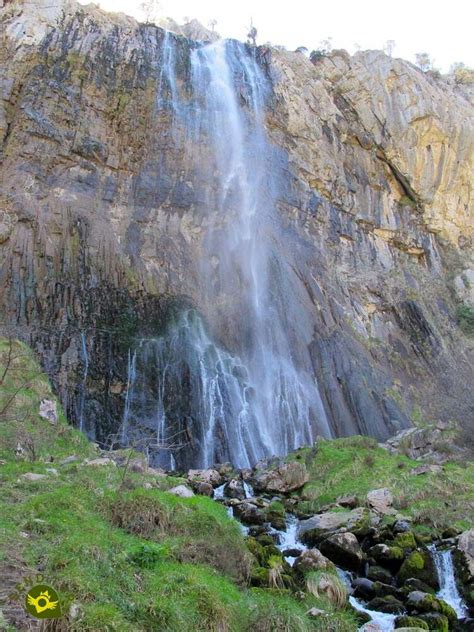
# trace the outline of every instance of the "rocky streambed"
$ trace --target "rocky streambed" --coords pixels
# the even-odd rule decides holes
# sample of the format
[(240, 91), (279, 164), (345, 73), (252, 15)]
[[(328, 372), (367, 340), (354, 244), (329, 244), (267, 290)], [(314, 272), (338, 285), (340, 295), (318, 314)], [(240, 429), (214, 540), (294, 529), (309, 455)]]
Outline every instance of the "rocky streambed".
[[(311, 515), (301, 511), (298, 492), (308, 479), (303, 463), (272, 460), (257, 464), (252, 470), (234, 471), (230, 465), (220, 465), (208, 470), (190, 470), (187, 475), (189, 487), (175, 492), (206, 494), (226, 506), (230, 515), (239, 521), (254, 559), (250, 580), (252, 586), (287, 590), (297, 594), (305, 590), (328, 598), (333, 604), (354, 608), (359, 616), (361, 628), (367, 632), (383, 632), (404, 628), (446, 631), (453, 630), (474, 630), (472, 594), (468, 591), (472, 581), (474, 530), (460, 534), (453, 529), (436, 536), (415, 527), (408, 516), (401, 514), (394, 508), (392, 496), (388, 489), (373, 489), (363, 499), (351, 494)], [(313, 608), (309, 616), (320, 617), (329, 616), (321, 609)]]

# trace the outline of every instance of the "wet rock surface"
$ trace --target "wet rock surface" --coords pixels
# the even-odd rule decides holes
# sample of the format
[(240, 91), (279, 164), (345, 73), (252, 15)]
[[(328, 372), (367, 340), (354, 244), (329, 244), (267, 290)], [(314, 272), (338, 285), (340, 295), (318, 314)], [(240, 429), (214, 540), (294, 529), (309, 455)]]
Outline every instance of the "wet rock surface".
[[(152, 25), (140, 25), (130, 18), (69, 2), (39, 0), (33, 3), (8, 2), (2, 11), (5, 80), (0, 102), (0, 130), (4, 180), (0, 221), (1, 304), (7, 327), (35, 347), (69, 417), (103, 445), (116, 442), (126, 403), (128, 362), (138, 339), (160, 335), (174, 317), (169, 303), (196, 307), (208, 323), (214, 338), (235, 353), (244, 345), (239, 321), (224, 329), (198, 277), (197, 268), (205, 228), (215, 211), (205, 205), (209, 184), (193, 171), (195, 147), (177, 142), (187, 131), (174, 122), (170, 84), (159, 96), (159, 78), (163, 70), (165, 31)], [(457, 304), (448, 280), (454, 275), (460, 285), (472, 269), (472, 215), (469, 178), (472, 120), (469, 103), (442, 80), (434, 80), (407, 63), (376, 52), (359, 53), (352, 58), (338, 51), (313, 65), (303, 55), (260, 47), (257, 60), (272, 85), (264, 121), (275, 150), (275, 169), (279, 187), (277, 204), (285, 229), (279, 254), (284, 261), (298, 261), (293, 279), (301, 322), (299, 362), (309, 364), (320, 384), (322, 404), (334, 434), (364, 433), (384, 440), (409, 425), (413, 391), (434, 417), (468, 415), (472, 404), (472, 362), (456, 318)], [(189, 56), (196, 43), (183, 36), (172, 36), (177, 84), (187, 95), (190, 89)], [(185, 403), (180, 401), (179, 432), (192, 434)], [(200, 37), (203, 33), (192, 24), (183, 33)], [(407, 410), (399, 404), (400, 392), (408, 399)], [(157, 98), (167, 105), (157, 113)]]

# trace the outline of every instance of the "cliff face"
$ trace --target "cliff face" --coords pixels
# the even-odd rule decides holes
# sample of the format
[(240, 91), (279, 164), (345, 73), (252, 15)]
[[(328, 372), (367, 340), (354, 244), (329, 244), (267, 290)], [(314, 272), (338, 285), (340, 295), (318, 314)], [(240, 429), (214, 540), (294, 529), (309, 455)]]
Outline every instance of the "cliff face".
[[(217, 211), (206, 203), (216, 182), (204, 147), (186, 140), (187, 119), (176, 114), (176, 93), (184, 103), (192, 103), (190, 54), (199, 44), (127, 18), (69, 2), (42, 2), (4, 4), (2, 19), (2, 65), (5, 69), (0, 110), (3, 191), (0, 224), (1, 296), (4, 330), (13, 329), (37, 349), (70, 416), (101, 440), (120, 426), (126, 399), (130, 351), (138, 338), (160, 335), (182, 306), (195, 306), (208, 324), (213, 338), (231, 352), (243, 352), (245, 328), (235, 308), (221, 318), (235, 291), (223, 288), (218, 305), (208, 300), (198, 263), (205, 257), (206, 226), (216, 221)], [(272, 90), (266, 100), (264, 125), (272, 148), (272, 176), (278, 183), (275, 201), (282, 228), (272, 236), (275, 252), (293, 273), (292, 299), (286, 309), (289, 325), (298, 335), (294, 361), (309, 366), (318, 382), (325, 413), (334, 434), (367, 433), (383, 439), (408, 424), (413, 414), (463, 420), (474, 412), (474, 399), (467, 386), (472, 379), (472, 344), (457, 327), (456, 311), (459, 300), (472, 301), (474, 221), (471, 194), (473, 123), (471, 104), (440, 79), (431, 78), (404, 61), (391, 59), (379, 52), (358, 53), (353, 57), (338, 51), (312, 65), (303, 55), (259, 48), (254, 55)], [(245, 104), (248, 87), (241, 85), (240, 100)], [(209, 162), (209, 177), (196, 166)], [(163, 97), (168, 107), (157, 107)], [(173, 78), (169, 76), (171, 50)]]

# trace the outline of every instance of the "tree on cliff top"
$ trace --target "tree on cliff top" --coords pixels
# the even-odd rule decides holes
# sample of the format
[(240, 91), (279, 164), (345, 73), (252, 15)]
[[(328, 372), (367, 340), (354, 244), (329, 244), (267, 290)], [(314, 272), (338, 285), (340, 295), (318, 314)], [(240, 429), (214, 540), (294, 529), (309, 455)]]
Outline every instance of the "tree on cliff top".
[(256, 40), (257, 34), (258, 32), (256, 28), (253, 24), (253, 20), (251, 18), (249, 30), (247, 34), (247, 42), (253, 46), (256, 46)]

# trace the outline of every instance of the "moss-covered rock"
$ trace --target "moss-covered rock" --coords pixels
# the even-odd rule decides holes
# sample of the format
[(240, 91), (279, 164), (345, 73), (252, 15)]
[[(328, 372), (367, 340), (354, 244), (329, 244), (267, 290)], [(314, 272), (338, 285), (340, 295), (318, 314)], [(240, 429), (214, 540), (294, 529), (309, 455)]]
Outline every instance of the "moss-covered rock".
[(377, 544), (369, 549), (368, 555), (376, 560), (381, 565), (393, 570), (398, 570), (403, 562), (405, 555), (403, 549), (397, 546), (389, 546), (385, 544)]
[(373, 581), (379, 581), (386, 584), (390, 584), (394, 582), (394, 578), (388, 569), (383, 568), (382, 566), (376, 565), (371, 565), (368, 570), (367, 575), (368, 578)]
[(394, 540), (394, 544), (398, 547), (404, 550), (409, 550), (416, 549), (417, 545), (414, 534), (410, 532), (398, 533)]
[(282, 503), (274, 500), (269, 506), (266, 511), (266, 520), (270, 523), (272, 527), (278, 530), (286, 530), (286, 512), (285, 508)]
[(406, 604), (409, 611), (415, 611), (419, 613), (439, 613), (445, 616), (449, 621), (454, 622), (457, 620), (457, 615), (454, 609), (447, 603), (443, 600), (438, 598), (431, 594), (420, 592), (422, 591), (414, 591), (409, 594)]
[(439, 584), (435, 567), (429, 551), (417, 549), (410, 554), (403, 562), (397, 576), (399, 583), (402, 584), (409, 578), (415, 578), (420, 580), (438, 590), (439, 588)]
[(426, 614), (420, 615), (416, 617), (427, 623), (430, 632), (449, 632), (449, 622), (447, 617), (441, 614), (437, 613), (428, 613)]
[(395, 623), (395, 629), (404, 628), (417, 628), (427, 630), (429, 630), (428, 624), (420, 618), (406, 615), (403, 615), (396, 618)]
[(387, 595), (383, 597), (376, 597), (367, 604), (367, 609), (374, 610), (386, 613), (397, 614), (404, 612), (404, 605), (402, 602), (392, 595)]

